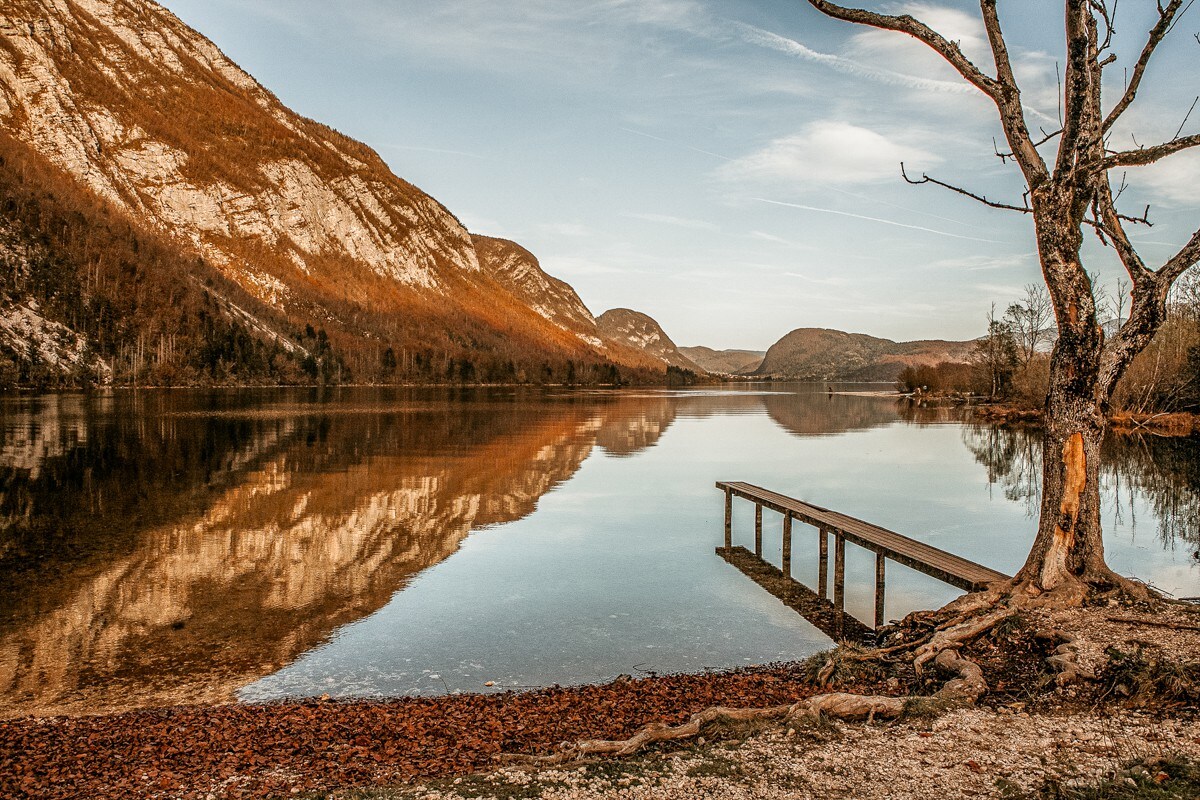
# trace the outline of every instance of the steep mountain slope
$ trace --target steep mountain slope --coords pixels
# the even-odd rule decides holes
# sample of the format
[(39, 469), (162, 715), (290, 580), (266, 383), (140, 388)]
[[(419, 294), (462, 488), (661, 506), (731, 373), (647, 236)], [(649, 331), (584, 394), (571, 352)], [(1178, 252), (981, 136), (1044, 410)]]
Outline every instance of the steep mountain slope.
[(736, 349), (717, 350), (702, 346), (678, 347), (680, 353), (710, 373), (720, 373), (730, 375), (740, 375), (753, 373), (763, 361), (765, 351), (740, 350)]
[(544, 272), (535, 256), (523, 247), (509, 240), (473, 234), (472, 239), (481, 268), (519, 300), (547, 319), (565, 329), (576, 332), (583, 339), (599, 347), (603, 344), (597, 336), (596, 320), (570, 285)]
[(643, 313), (624, 308), (617, 308), (604, 312), (597, 320), (597, 325), (602, 336), (648, 353), (668, 365), (700, 373), (705, 372), (696, 363), (682, 354), (675, 344), (655, 320)]
[[(130, 219), (139, 236), (159, 236), (203, 283), (216, 273), (255, 302), (237, 304), (255, 341), (294, 340), (298, 331), (326, 331), (321, 353), (296, 354), (325, 364), (338, 360), (337, 373), (361, 378), (504, 379), (535, 372), (543, 379), (565, 372), (568, 361), (587, 367), (574, 373), (611, 377), (610, 361), (628, 356), (628, 351), (610, 352), (587, 325), (587, 313), (569, 288), (545, 276), (540, 297), (531, 284), (519, 297), (509, 290), (517, 276), (482, 267), (478, 241), (436, 200), (393, 174), (373, 150), (292, 112), (205, 39), (151, 0), (7, 0), (0, 11), (0, 119), (6, 132), (76, 182), (74, 204), (99, 203), (100, 214)], [(178, 365), (156, 351), (135, 365), (113, 364), (116, 352), (99, 353), (120, 381), (139, 370), (151, 376)], [(0, 301), (10, 307), (38, 298), (17, 293)], [(500, 248), (484, 241), (490, 259)], [(333, 368), (323, 368), (322, 375), (336, 380)], [(37, 228), (24, 218), (10, 221)]]
[(905, 366), (932, 365), (943, 362), (967, 362), (973, 343), (933, 340), (898, 343), (891, 340), (827, 329), (801, 328), (788, 333), (768, 350), (763, 361), (754, 374), (795, 379), (893, 381)]

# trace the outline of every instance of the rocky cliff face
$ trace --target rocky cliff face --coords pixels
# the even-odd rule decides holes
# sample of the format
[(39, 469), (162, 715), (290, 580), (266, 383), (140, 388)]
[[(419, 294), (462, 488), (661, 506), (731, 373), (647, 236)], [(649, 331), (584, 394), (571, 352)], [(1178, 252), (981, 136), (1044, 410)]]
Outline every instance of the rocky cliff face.
[[(379, 274), (410, 286), (443, 287), (447, 270), (474, 271), (479, 268), (469, 234), (449, 212), (430, 197), (390, 173), (376, 154), (323, 126), (292, 113), (209, 42), (155, 3), (106, 0), (13, 0), (0, 18), (0, 114), (8, 127), (103, 198), (195, 244), (206, 257), (256, 288), (261, 299), (276, 305), (288, 303), (290, 278), (331, 270), (331, 255), (349, 256)], [(264, 265), (247, 258), (247, 246), (269, 248), (278, 258)]]
[(647, 353), (668, 365), (701, 373), (705, 372), (702, 368), (681, 353), (675, 344), (658, 323), (654, 319), (643, 313), (623, 308), (617, 308), (604, 312), (597, 320), (598, 327), (602, 336)]
[(596, 319), (569, 284), (545, 273), (535, 256), (517, 243), (504, 239), (473, 234), (472, 238), (481, 268), (516, 297), (542, 316), (563, 328), (578, 333), (581, 338), (598, 347), (604, 344), (598, 335)]
[[(394, 350), (424, 350), (444, 368), (465, 355), (454, 343), (466, 341), (511, 361), (514, 355), (602, 361), (629, 354), (609, 351), (594, 330), (590, 314), (569, 286), (542, 273), (532, 256), (515, 244), (471, 235), (453, 214), (430, 196), (393, 174), (375, 152), (327, 127), (295, 114), (203, 37), (151, 0), (8, 0), (0, 10), (0, 123), (9, 134), (67, 175), (105, 206), (169, 241), (239, 287), (263, 307), (302, 328), (307, 324), (344, 333), (340, 346), (372, 354), (358, 358), (360, 372), (388, 344)], [(262, 318), (261, 309), (240, 306), (250, 317)]]
[(753, 374), (793, 379), (832, 380), (894, 381), (905, 366), (932, 365), (944, 362), (967, 362), (973, 343), (933, 340), (897, 343), (891, 340), (827, 329), (801, 328), (788, 333), (768, 350), (761, 364)]

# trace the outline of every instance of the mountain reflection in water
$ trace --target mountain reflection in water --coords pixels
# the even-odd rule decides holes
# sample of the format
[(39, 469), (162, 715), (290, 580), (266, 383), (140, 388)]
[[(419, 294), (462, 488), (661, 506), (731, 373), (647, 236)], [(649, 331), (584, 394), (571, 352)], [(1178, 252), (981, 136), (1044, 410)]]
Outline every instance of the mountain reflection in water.
[[(538, 517), (543, 528), (505, 529), (502, 548), (464, 558), (462, 574), (429, 583), (403, 613), (422, 613), (421, 625), (386, 628), (384, 638), (344, 645), (352, 658), (410, 661), (427, 652), (473, 665), (489, 651), (513, 684), (596, 679), (647, 663), (685, 670), (801, 656), (823, 646), (824, 638), (711, 554), (720, 534), (714, 479), (749, 479), (788, 490), (808, 485), (813, 497), (886, 525), (911, 490), (889, 464), (901, 440), (957, 430), (952, 411), (898, 407), (893, 400), (771, 388), (765, 391), (538, 392), (509, 390), (285, 390), (121, 393), (0, 399), (0, 717), (105, 711), (180, 703), (229, 701), (241, 696), (272, 697), (321, 692), (305, 670), (333, 682), (343, 653), (330, 643), (405, 600), (416, 576), (460, 551), (472, 531)], [(1187, 442), (1141, 441), (1108, 449), (1107, 479), (1151, 499), (1164, 537), (1196, 545), (1198, 467)], [(1038, 447), (1019, 433), (966, 425), (961, 436), (990, 474), (1021, 500)], [(908, 588), (900, 576), (892, 609), (939, 602), (942, 596)], [(975, 538), (949, 539), (951, 549), (1003, 569)], [(963, 448), (939, 435), (930, 453), (943, 460), (962, 458)], [(454, 605), (487, 588), (480, 615)], [(397, 674), (366, 693), (407, 692)], [(555, 492), (555, 514), (533, 514), (541, 498)], [(357, 692), (348, 682), (328, 689), (336, 695)], [(919, 532), (924, 519), (916, 516), (901, 530)], [(478, 678), (461, 677), (455, 687), (480, 686)], [(536, 645), (545, 651), (513, 654), (507, 651)], [(670, 449), (654, 446), (674, 430)], [(879, 503), (861, 510), (849, 498)], [(677, 644), (680, 653), (649, 656)], [(508, 583), (490, 584), (507, 568)]]
[(0, 518), (3, 522), (3, 615), (0, 619), (0, 677), (5, 713), (97, 710), (114, 707), (231, 699), (236, 688), (283, 665), (328, 636), (334, 628), (378, 609), (411, 575), (448, 557), (472, 529), (522, 518), (533, 510), (538, 498), (572, 474), (592, 450), (598, 430), (617, 427), (651, 445), (662, 422), (639, 403), (556, 404), (553, 413), (518, 403), (433, 403), (407, 409), (338, 415), (340, 409), (298, 408), (174, 410), (168, 401), (154, 410), (113, 408), (111, 398), (97, 407), (81, 398), (50, 398), (22, 409), (6, 409)]

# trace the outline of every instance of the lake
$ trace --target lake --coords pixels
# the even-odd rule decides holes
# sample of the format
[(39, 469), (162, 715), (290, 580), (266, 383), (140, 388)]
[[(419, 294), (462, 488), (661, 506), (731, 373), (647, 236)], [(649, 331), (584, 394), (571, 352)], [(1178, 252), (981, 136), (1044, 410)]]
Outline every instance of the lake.
[[(1035, 531), (1041, 441), (1036, 433), (964, 421), (956, 409), (921, 408), (890, 398), (825, 393), (825, 385), (745, 385), (691, 390), (373, 389), (116, 392), (0, 398), (0, 717), (95, 712), (195, 702), (263, 701), (310, 696), (377, 697), (491, 691), (801, 659), (831, 645), (825, 636), (713, 552), (723, 541), (723, 496), (714, 481), (743, 480), (866, 519), (1010, 574), (1020, 568)], [(1200, 460), (1196, 439), (1114, 437), (1106, 444), (1103, 494), (1107, 551), (1111, 566), (1178, 596), (1200, 595)], [(888, 564), (887, 617), (948, 603), (959, 591), (895, 564)], [(868, 623), (873, 619), (874, 556), (851, 545), (847, 549), (847, 610)], [(816, 531), (798, 523), (793, 538), (793, 575), (816, 586)], [(735, 501), (735, 543), (753, 547), (753, 505)], [(780, 517), (765, 511), (764, 557), (780, 564)]]

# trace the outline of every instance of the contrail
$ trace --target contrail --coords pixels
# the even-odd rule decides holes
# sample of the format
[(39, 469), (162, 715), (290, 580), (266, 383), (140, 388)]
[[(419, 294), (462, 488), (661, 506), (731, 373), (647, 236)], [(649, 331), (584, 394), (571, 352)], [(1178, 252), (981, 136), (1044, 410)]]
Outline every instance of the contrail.
[(932, 233), (938, 235), (956, 239), (997, 244), (1004, 244), (999, 241), (959, 235), (921, 226), (912, 225), (874, 217), (847, 212), (761, 198), (751, 198), (755, 201), (809, 211), (849, 217), (909, 229)]
[(734, 160), (729, 157), (657, 136), (637, 130), (619, 126), (619, 130), (629, 133), (647, 138), (674, 146), (679, 147), (720, 159), (726, 161), (730, 161)]
[(818, 52), (798, 42), (754, 26), (734, 21), (734, 25), (741, 33), (744, 41), (828, 66), (836, 70), (861, 77), (865, 77), (889, 84), (956, 94), (972, 94), (978, 90), (965, 83), (929, 79), (888, 70), (870, 67), (838, 55)]

